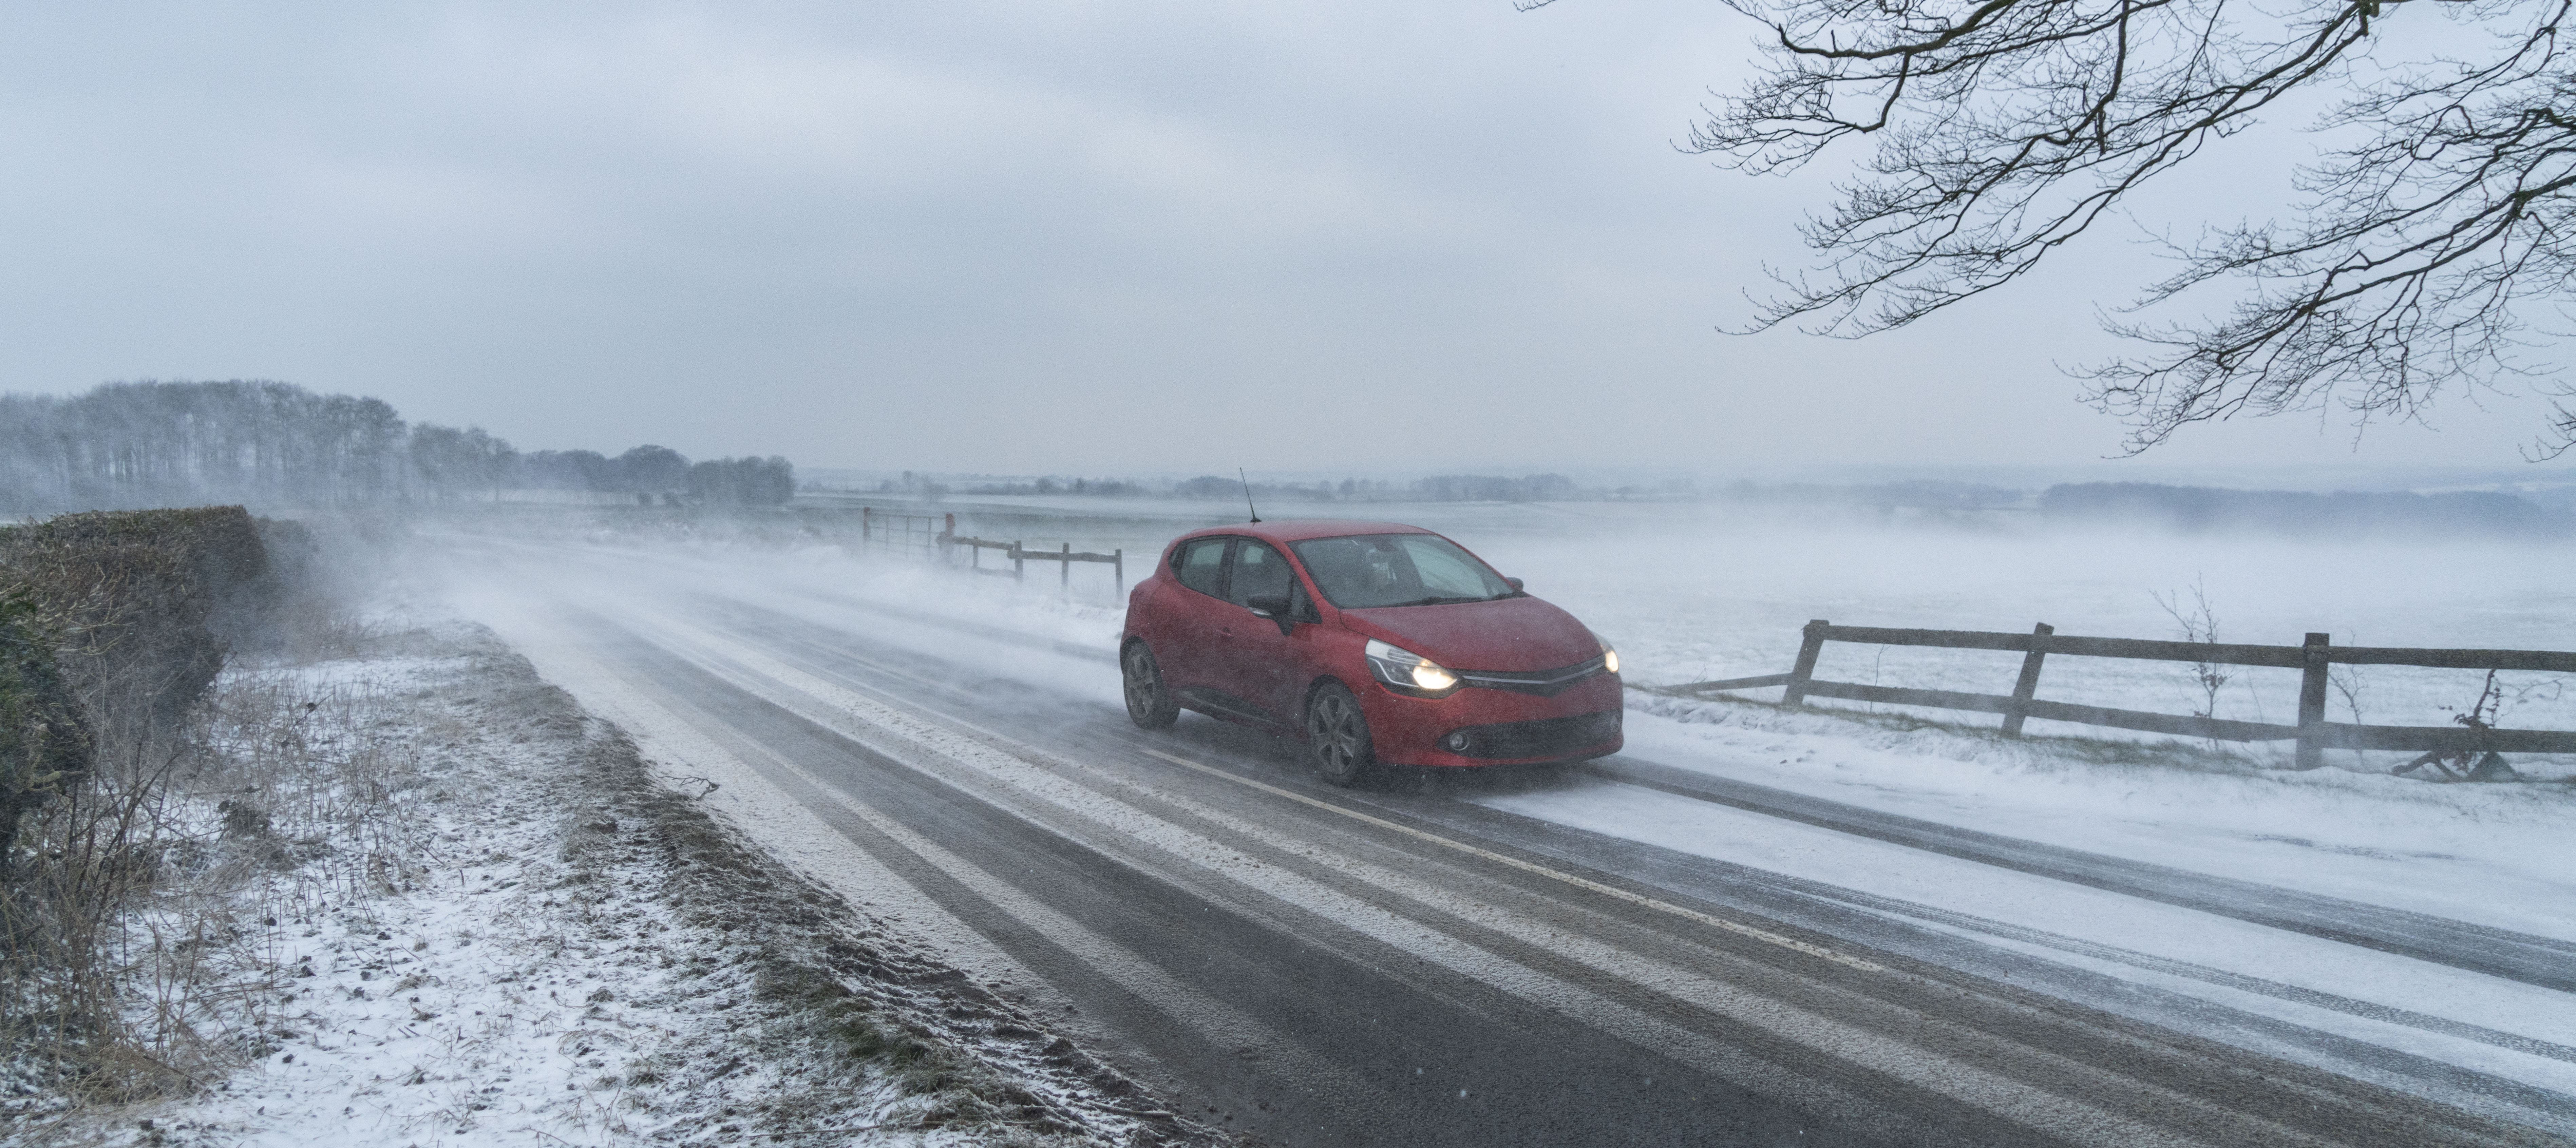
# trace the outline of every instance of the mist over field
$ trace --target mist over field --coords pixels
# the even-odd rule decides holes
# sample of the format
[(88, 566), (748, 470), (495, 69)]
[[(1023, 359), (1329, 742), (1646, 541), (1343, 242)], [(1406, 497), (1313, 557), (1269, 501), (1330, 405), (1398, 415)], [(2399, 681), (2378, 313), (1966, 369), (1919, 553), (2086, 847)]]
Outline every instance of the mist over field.
[[(1407, 1143), (1551, 1143), (1558, 1118), (1688, 1130), (1773, 1110), (1791, 1134), (1818, 1119), (1794, 1085), (1720, 1105), (1562, 1090), (1562, 1046), (1599, 1039), (1598, 1069), (1639, 1075), (1661, 1021), (1563, 1011), (1567, 991), (1727, 1003), (1769, 973), (1717, 973), (1737, 943), (1873, 978), (1902, 963), (2082, 1003), (2084, 1024), (2149, 1025), (2267, 1067), (2363, 1081), (2396, 1055), (2432, 1074), (2401, 1091), (2437, 1111), (2556, 1132), (2548, 1098), (2576, 1093), (2564, 953), (2576, 950), (2562, 851), (2576, 754), (2522, 751), (2425, 770), (2412, 749), (2326, 749), (2301, 769), (2302, 670), (2187, 660), (2232, 645), (2576, 651), (2576, 518), (2558, 472), (2456, 472), (2265, 487), (2056, 474), (1830, 473), (1792, 479), (1534, 470), (1215, 476), (1099, 469), (1086, 477), (800, 469), (780, 455), (696, 461), (668, 447), (524, 452), (488, 432), (406, 422), (392, 407), (270, 384), (156, 385), (0, 405), (21, 418), (1, 491), (43, 538), (111, 537), (151, 518), (90, 509), (238, 498), (309, 601), (291, 637), (242, 642), (202, 703), (223, 720), (311, 730), (192, 741), (192, 775), (263, 780), (152, 793), (173, 833), (267, 861), (167, 885), (155, 913), (281, 921), (226, 943), (246, 975), (329, 987), (240, 1000), (198, 964), (153, 963), (130, 1008), (238, 1035), (174, 1061), (236, 1082), (209, 1095), (168, 1083), (156, 1119), (213, 1134), (339, 1135), (339, 1100), (384, 1094), (351, 1142), (397, 1148), (429, 1125), (629, 1145), (655, 1127), (759, 1127), (871, 1143), (874, 1129), (1054, 1123), (1082, 1143), (1234, 1143), (1230, 1126), (1367, 1144), (1392, 1120)], [(1618, 750), (1585, 760), (1456, 768), (1388, 766), (1330, 785), (1298, 725), (1183, 712), (1165, 729), (1137, 717), (1140, 616), (1186, 588), (1139, 596), (1176, 536), (1320, 522), (1395, 522), (1445, 534), (1616, 649)], [(1782, 692), (1811, 620), (1844, 626), (2172, 642), (2162, 660), (2049, 653), (2018, 737), (1991, 711)], [(2335, 665), (2322, 720), (2344, 729), (2576, 731), (2567, 672)], [(1808, 679), (1818, 688), (2012, 694), (2022, 653), (1827, 642)], [(1470, 986), (1517, 1001), (1509, 1065), (1376, 1041), (1466, 1024), (1444, 996)], [(58, 1090), (60, 1048), (30, 1045), (0, 1062), (50, 1129), (92, 1128), (97, 1109)], [(1282, 949), (1384, 995), (1356, 1005), (1274, 988)], [(1554, 931), (1598, 895), (1687, 932)], [(2266, 742), (2052, 718), (2062, 711), (2272, 730)], [(1850, 1017), (1769, 1020), (1792, 1044), (1848, 1054)], [(1947, 1056), (1888, 1036), (1872, 1062), (1892, 1071), (1946, 1071)], [(363, 845), (381, 870), (416, 874), (351, 891), (342, 855)], [(453, 1115), (456, 1095), (520, 1097), (515, 1120)], [(68, 801), (37, 801), (30, 839), (66, 840)], [(1206, 1061), (1181, 1054), (1213, 1031), (1257, 1052)], [(1393, 1054), (1422, 1070), (1314, 1084)], [(1726, 1081), (1718, 1055), (1656, 1072)], [(33, 572), (60, 553), (25, 546), (5, 556)], [(1636, 962), (1682, 944), (1684, 973)], [(1174, 1108), (1126, 1109), (1106, 1098), (1143, 1092)]]
[[(1689, 501), (1576, 503), (1279, 502), (1259, 508), (1267, 521), (1342, 517), (1397, 521), (1446, 533), (1619, 644), (1636, 681), (1662, 685), (1755, 676), (1788, 670), (1809, 619), (1852, 625), (2024, 632), (2044, 621), (2060, 634), (2165, 639), (2185, 636), (2168, 602), (2193, 615), (2205, 604), (2219, 641), (2292, 646), (2314, 631), (2341, 645), (2527, 649), (2576, 649), (2576, 593), (2564, 576), (2576, 539), (2479, 531), (2302, 532), (2181, 530), (2152, 520), (2046, 521), (2036, 514), (1903, 515), (1844, 501), (1803, 508), (1693, 499)], [(1025, 542), (1031, 550), (1125, 551), (1131, 583), (1177, 531), (1243, 518), (1220, 500), (963, 497), (937, 503), (880, 503), (880, 513), (956, 514), (959, 534)], [(1995, 693), (2009, 692), (2018, 655), (1835, 645), (1817, 672), (1844, 680)], [(2040, 696), (2182, 714), (2204, 707), (2188, 666), (2066, 657), (2053, 664)], [(807, 577), (828, 579), (835, 568), (891, 586), (919, 582), (918, 594), (979, 593), (972, 601), (1045, 603), (1058, 596), (1058, 567), (1031, 562), (1026, 585), (953, 587), (927, 564), (861, 550), (854, 539), (826, 543), (818, 532), (802, 552)], [(756, 583), (771, 576), (760, 540), (794, 532), (710, 523), (659, 529), (640, 523), (630, 530), (594, 523), (597, 539), (642, 547), (626, 569), (645, 579), (653, 552), (747, 563), (706, 568)], [(2370, 724), (2440, 724), (2479, 696), (2477, 673), (2364, 666), (2353, 679)], [(2296, 720), (2297, 672), (2241, 667), (2218, 696), (2216, 716), (2279, 723)], [(2548, 729), (2576, 726), (2576, 703), (2546, 674), (2505, 674), (2515, 721)], [(1075, 566), (1063, 600), (1099, 628), (1062, 636), (1096, 643), (1114, 634), (1120, 609), (1106, 566)], [(990, 552), (974, 560), (990, 571), (1008, 563)], [(2339, 695), (2334, 720), (2357, 720)]]
[[(2565, 123), (2425, 112), (2409, 131), (2546, 136), (2498, 213), (2514, 266), (2465, 262), (2377, 320), (2336, 306), (2184, 337), (2377, 257), (2286, 267), (2259, 221), (2374, 182), (2293, 174), (2346, 136), (2288, 122), (2335, 111), (2310, 87), (2159, 137), (2187, 90), (2282, 51), (2242, 27), (2277, 20), (2380, 93), (2526, 18), (2515, 109), (2575, 84), (2544, 13), (2509, 6), (1741, 2), (1131, 3), (143, 4), (0, 10), (0, 445), (0, 1143), (29, 1148), (731, 1148), (1549, 1148), (1602, 1146), (2564, 1148), (2576, 1124), (2576, 401), (2540, 305), (2564, 302)], [(2043, 137), (2048, 183), (1971, 188), (1991, 139), (2067, 108), (2096, 117)], [(2192, 163), (2041, 238), (2055, 194), (2153, 153)], [(2120, 307), (2161, 280), (2269, 268), (2253, 293)], [(1877, 82), (1915, 118), (1819, 129)], [(2385, 210), (2438, 153), (2394, 147)], [(1786, 155), (1815, 128), (1888, 151)], [(2247, 262), (2176, 259), (2194, 229)], [(2162, 72), (2098, 69), (2183, 43)], [(1956, 50), (1951, 71), (1870, 76)]]

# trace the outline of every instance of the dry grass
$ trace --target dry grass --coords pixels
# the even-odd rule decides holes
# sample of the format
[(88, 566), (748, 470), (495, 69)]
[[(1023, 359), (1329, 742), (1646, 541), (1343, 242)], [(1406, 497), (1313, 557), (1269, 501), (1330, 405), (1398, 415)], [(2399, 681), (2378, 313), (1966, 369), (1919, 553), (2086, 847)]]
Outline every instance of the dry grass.
[[(588, 1019), (650, 983), (662, 987), (636, 1006), (674, 1026), (653, 1042), (561, 1048), (588, 1083), (542, 1100), (556, 1130), (616, 1140), (642, 1135), (801, 1136), (828, 1130), (935, 1130), (984, 1143), (1067, 1144), (1221, 1142), (1145, 1098), (1133, 1084), (951, 968), (916, 953), (661, 785), (624, 735), (595, 721), (487, 633), (369, 628), (325, 608), (265, 613), (266, 636), (235, 647), (231, 667), (179, 707), (206, 625), (179, 564), (123, 545), (63, 552), (42, 572), (69, 679), (100, 724), (94, 765), (57, 778), (8, 845), (15, 865), (0, 897), (0, 1142), (62, 1144), (127, 1143), (141, 1118), (161, 1118), (158, 1144), (185, 1112), (194, 1142), (219, 1143), (251, 1126), (223, 1100), (274, 1072), (239, 1073), (259, 1058), (313, 1063), (328, 1023), (356, 1001), (389, 1007), (394, 992), (491, 996), (503, 1009), (453, 1013), (440, 1028), (447, 1045), (398, 1078), (358, 1084), (359, 1091), (403, 1090), (408, 1120), (451, 1131), (475, 1127), (509, 1077), (484, 1081), (484, 1063), (556, 1004), (535, 987), (603, 976), (605, 953), (660, 960), (595, 996), (562, 1037), (613, 1037)], [(489, 911), (501, 902), (463, 899), (523, 884), (506, 919), (477, 920), (448, 939), (391, 937), (394, 918)], [(396, 985), (352, 985), (389, 966), (413, 970)], [(468, 877), (517, 867), (514, 880), (471, 890)]]
[(412, 810), (397, 797), (417, 782), (416, 750), (376, 734), (399, 701), (367, 683), (315, 684), (274, 663), (235, 671), (169, 736), (118, 741), (116, 753), (29, 816), (19, 835), (19, 878), (1, 887), (0, 1014), (8, 1018), (5, 1063), (0, 1063), (0, 1122), (134, 1103), (195, 1088), (265, 1051), (266, 1008), (289, 973), (265, 950), (277, 922), (322, 901), (397, 892), (419, 877), (408, 840)]
[[(10, 815), (0, 827), (0, 1120), (144, 1099), (194, 1087), (257, 1046), (257, 1002), (269, 986), (254, 941), (270, 921), (269, 878), (284, 871), (344, 882), (358, 880), (319, 843), (382, 837), (387, 810), (383, 750), (357, 735), (374, 700), (349, 691), (295, 689), (282, 674), (237, 673), (211, 694), (231, 648), (291, 659), (290, 644), (323, 648), (351, 625), (328, 603), (301, 594), (318, 559), (307, 534), (289, 524), (264, 524), (287, 560), (272, 567), (260, 524), (236, 508), (73, 515), (0, 531), (0, 580), (18, 636), (36, 636), (47, 649), (9, 651), (10, 761), (0, 763), (0, 800)], [(28, 751), (38, 702), (55, 703), (53, 743), (76, 731), (86, 760), (37, 762)]]

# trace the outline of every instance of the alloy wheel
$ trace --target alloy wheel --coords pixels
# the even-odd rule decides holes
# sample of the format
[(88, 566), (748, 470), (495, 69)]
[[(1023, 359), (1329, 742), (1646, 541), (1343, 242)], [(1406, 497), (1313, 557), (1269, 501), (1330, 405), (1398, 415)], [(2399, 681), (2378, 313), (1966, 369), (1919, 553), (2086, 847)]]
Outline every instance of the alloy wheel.
[(1123, 695), (1131, 719), (1142, 728), (1159, 729), (1171, 726), (1177, 718), (1177, 707), (1164, 687), (1157, 665), (1150, 650), (1141, 642), (1131, 644), (1121, 657)]
[(1354, 783), (1370, 764), (1372, 746), (1366, 721), (1354, 698), (1338, 686), (1329, 686), (1319, 692), (1310, 704), (1307, 723), (1312, 752), (1319, 771), (1327, 781), (1342, 785)]

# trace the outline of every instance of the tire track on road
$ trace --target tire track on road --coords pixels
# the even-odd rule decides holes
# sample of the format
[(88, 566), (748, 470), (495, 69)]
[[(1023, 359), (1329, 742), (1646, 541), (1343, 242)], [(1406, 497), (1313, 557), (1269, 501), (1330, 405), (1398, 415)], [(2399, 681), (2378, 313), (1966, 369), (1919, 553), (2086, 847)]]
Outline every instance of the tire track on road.
[[(2102, 1129), (2123, 1125), (2118, 1118), (2104, 1119), (2110, 1114), (2102, 1113), (2090, 1117), (2075, 1119), (2049, 1120), (2049, 1124), (2064, 1132), (2082, 1125), (2094, 1129), (2092, 1133), (2068, 1133), (2082, 1139), (2093, 1139)], [(2113, 1139), (2117, 1142), (2128, 1143), (2154, 1142), (2164, 1138), (2147, 1126), (2129, 1124)], [(2273, 1128), (2257, 1139), (2262, 1142), (2293, 1142), (2305, 1138), (2287, 1129)], [(2203, 1114), (2184, 1121), (2205, 1129), (2209, 1126), (2207, 1114)], [(1939, 1058), (1916, 1048), (1915, 1053), (1929, 1063)], [(2083, 1094), (2090, 1094), (2089, 1089), (2078, 1088), (2068, 1090)], [(2235, 1116), (2241, 1121), (2246, 1114), (2239, 1111)], [(2130, 1086), (2136, 1090), (2140, 1083), (2132, 1081)], [(2428, 1139), (2441, 1139), (2439, 1135), (2428, 1135)], [(1853, 1043), (1846, 1039), (1843, 1044), (1848, 1047)], [(812, 689), (811, 684), (799, 688)], [(2143, 1091), (2153, 1091), (2151, 1086)]]

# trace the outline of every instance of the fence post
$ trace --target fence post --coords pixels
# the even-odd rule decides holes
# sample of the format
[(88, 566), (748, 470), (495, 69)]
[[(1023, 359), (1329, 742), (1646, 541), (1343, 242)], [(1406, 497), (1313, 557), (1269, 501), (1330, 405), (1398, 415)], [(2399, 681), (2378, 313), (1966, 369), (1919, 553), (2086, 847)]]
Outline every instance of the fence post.
[(871, 535), (872, 515), (872, 507), (862, 506), (862, 551), (864, 552), (868, 547)]
[(2025, 657), (2012, 697), (2012, 707), (2004, 717), (2002, 731), (2007, 737), (2021, 737), (2026, 715), (2026, 706), (2034, 697), (2045, 655), (2044, 639), (2053, 633), (2053, 627), (2045, 623), (2040, 623), (2034, 626), (2032, 643)]
[(2296, 745), (2294, 765), (2300, 771), (2322, 767), (2322, 736), (2325, 717), (2330, 667), (2326, 656), (2330, 641), (2328, 633), (2306, 633), (2303, 648), (2303, 674), (2299, 698), (2298, 719), (2299, 734)]
[(1823, 629), (1831, 624), (1825, 619), (1813, 619), (1803, 629), (1802, 645), (1791, 673), (1791, 680), (1787, 683), (1782, 700), (1783, 706), (1794, 707), (1803, 705), (1805, 694), (1825, 639)]
[(1014, 539), (1008, 551), (1013, 562), (1013, 572), (1015, 580), (1024, 581), (1025, 552), (1020, 541)]
[(1060, 560), (1060, 591), (1069, 592), (1069, 573), (1071, 564), (1069, 543), (1063, 543), (1062, 548), (1062, 556)]
[(1123, 570), (1123, 547), (1113, 551), (1113, 564), (1116, 589), (1114, 595), (1115, 599), (1124, 599)]

